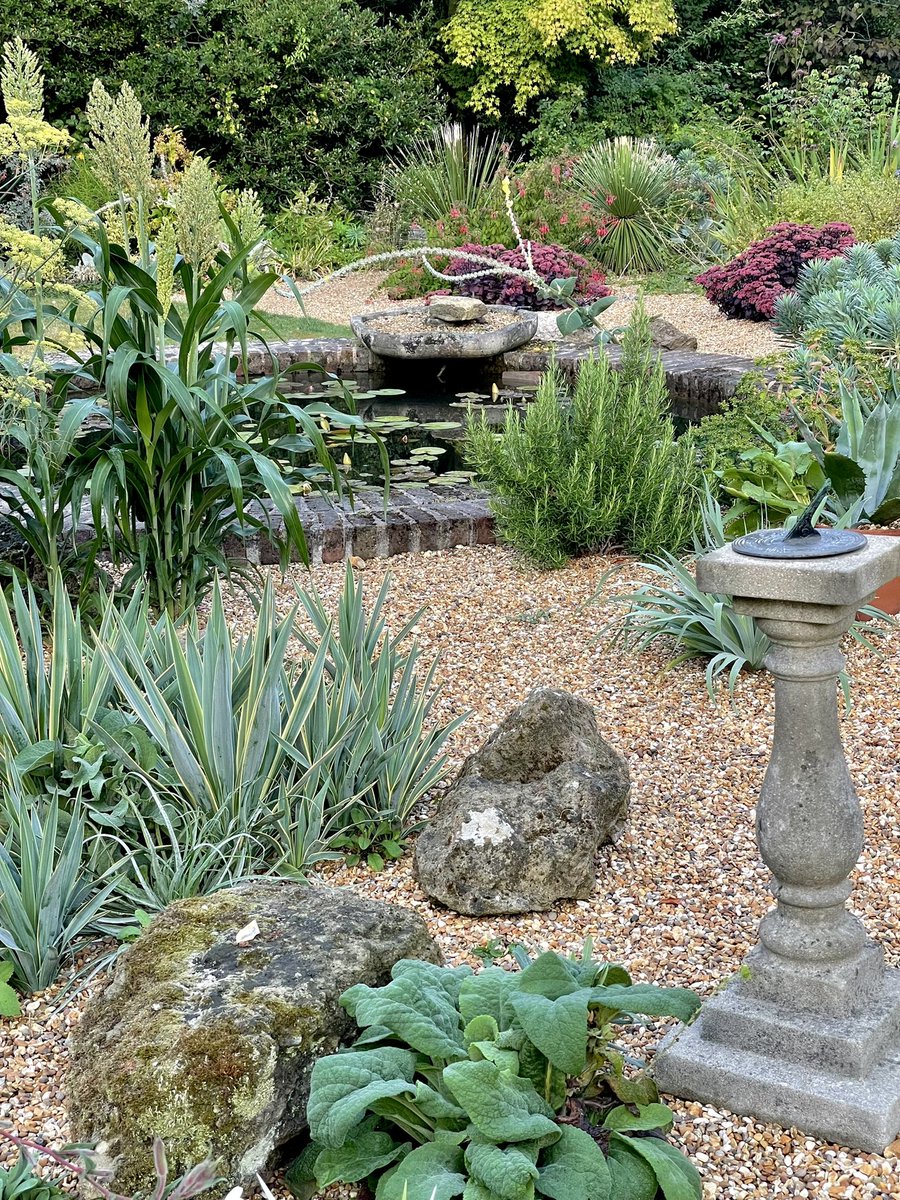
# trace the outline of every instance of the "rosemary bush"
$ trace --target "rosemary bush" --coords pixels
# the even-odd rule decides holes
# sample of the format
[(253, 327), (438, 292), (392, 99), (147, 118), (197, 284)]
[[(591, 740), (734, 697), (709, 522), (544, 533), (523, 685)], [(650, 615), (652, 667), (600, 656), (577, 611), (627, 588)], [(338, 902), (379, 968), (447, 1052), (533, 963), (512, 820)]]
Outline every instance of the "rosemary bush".
[(496, 435), (483, 416), (472, 418), (465, 450), (469, 461), (489, 489), (501, 536), (537, 565), (558, 568), (573, 556), (617, 545), (639, 554), (678, 550), (689, 544), (696, 524), (700, 478), (690, 434), (676, 440), (662, 371), (651, 352), (647, 312), (639, 307), (624, 338), (622, 367), (617, 372), (603, 353), (583, 365), (571, 396), (557, 367), (549, 370), (524, 416), (510, 407), (502, 433)]

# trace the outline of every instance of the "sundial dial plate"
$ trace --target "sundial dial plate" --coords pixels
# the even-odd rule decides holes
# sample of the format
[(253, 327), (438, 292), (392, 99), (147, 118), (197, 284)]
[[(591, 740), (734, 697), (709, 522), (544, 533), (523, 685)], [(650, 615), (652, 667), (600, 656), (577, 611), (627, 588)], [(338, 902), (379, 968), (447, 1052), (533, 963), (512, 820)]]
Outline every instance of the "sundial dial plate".
[(783, 528), (761, 531), (736, 538), (730, 545), (736, 553), (752, 557), (790, 560), (820, 558), (844, 555), (864, 548), (868, 542), (862, 534), (849, 530), (826, 529), (801, 536), (788, 536)]

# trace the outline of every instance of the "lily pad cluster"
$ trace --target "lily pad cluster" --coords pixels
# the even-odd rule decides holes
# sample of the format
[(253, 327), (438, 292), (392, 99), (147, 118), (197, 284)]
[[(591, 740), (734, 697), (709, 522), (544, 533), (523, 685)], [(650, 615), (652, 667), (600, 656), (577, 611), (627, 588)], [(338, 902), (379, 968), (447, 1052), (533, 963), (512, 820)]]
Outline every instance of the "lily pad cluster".
[(614, 1044), (617, 1029), (645, 1017), (674, 1017), (689, 1022), (699, 1007), (699, 998), (689, 990), (633, 983), (623, 967), (592, 962), (589, 947), (579, 960), (547, 952), (520, 971), (440, 967), (408, 959), (395, 964), (390, 982), (379, 989), (357, 984), (342, 995), (341, 1002), (363, 1031), (352, 1048), (319, 1060), (313, 1069), (307, 1114), (312, 1142), (288, 1172), (288, 1181), (299, 1196), (336, 1182), (367, 1183), (381, 1200), (533, 1200), (536, 1194), (554, 1200), (697, 1200), (701, 1194), (700, 1178), (691, 1163), (665, 1138), (673, 1113), (660, 1102), (654, 1083)]

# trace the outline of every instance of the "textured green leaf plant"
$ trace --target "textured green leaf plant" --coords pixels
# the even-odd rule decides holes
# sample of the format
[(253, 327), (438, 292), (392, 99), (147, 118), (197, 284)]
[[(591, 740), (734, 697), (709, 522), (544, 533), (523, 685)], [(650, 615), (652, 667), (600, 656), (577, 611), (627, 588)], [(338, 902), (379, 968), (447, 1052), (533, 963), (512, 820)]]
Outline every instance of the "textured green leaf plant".
[(692, 991), (633, 983), (623, 967), (592, 962), (589, 945), (581, 959), (567, 959), (549, 951), (517, 973), (491, 966), (476, 974), (467, 967), (447, 968), (408, 959), (395, 965), (390, 983), (378, 989), (359, 984), (345, 992), (340, 1001), (363, 1030), (352, 1049), (319, 1060), (313, 1070), (308, 1116), (312, 1142), (287, 1174), (293, 1189), (368, 1181), (379, 1200), (443, 1200), (462, 1195), (467, 1200), (533, 1200), (535, 1193), (553, 1200), (653, 1200), (660, 1192), (668, 1200), (694, 1200), (701, 1195), (699, 1176), (687, 1159), (664, 1138), (673, 1114), (659, 1099), (654, 1083), (641, 1071), (626, 1074), (626, 1056), (614, 1043), (615, 1029), (643, 1017), (673, 1016), (689, 1022), (700, 1004)]

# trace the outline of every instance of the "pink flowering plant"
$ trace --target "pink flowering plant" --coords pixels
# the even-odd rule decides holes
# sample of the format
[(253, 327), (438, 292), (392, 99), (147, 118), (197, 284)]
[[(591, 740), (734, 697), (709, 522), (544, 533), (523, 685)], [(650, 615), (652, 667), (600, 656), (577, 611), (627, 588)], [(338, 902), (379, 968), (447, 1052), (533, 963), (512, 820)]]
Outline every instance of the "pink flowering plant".
[(728, 317), (757, 321), (769, 320), (774, 316), (776, 301), (795, 287), (801, 271), (810, 262), (817, 259), (829, 259), (843, 254), (855, 241), (853, 230), (849, 224), (834, 222), (820, 228), (786, 223), (771, 227), (764, 238), (753, 244), (726, 265), (713, 267), (696, 277), (696, 282), (704, 288), (707, 298)]

